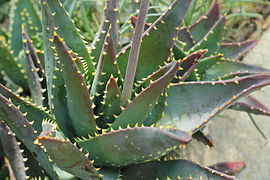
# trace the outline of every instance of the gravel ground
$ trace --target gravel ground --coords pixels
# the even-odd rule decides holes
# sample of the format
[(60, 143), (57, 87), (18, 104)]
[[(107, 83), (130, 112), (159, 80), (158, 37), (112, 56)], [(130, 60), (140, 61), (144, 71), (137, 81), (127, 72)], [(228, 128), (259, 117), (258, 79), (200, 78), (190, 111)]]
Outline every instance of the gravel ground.
[[(210, 165), (217, 162), (228, 161), (245, 161), (247, 165), (246, 169), (236, 176), (237, 178), (247, 180), (270, 180), (270, 142), (266, 142), (254, 126), (246, 113), (229, 110), (224, 112), (209, 125), (214, 141), (216, 147), (211, 149), (195, 141), (191, 143), (191, 145), (187, 147), (187, 151), (184, 156), (189, 159), (200, 162), (205, 165)], [(250, 64), (259, 65), (270, 69), (270, 28), (263, 35), (257, 46), (244, 58), (244, 62), (248, 62)], [(253, 115), (258, 125), (265, 134), (269, 141), (270, 141), (270, 117), (260, 116)], [(266, 87), (258, 92), (251, 94), (261, 100), (270, 108), (270, 87)]]

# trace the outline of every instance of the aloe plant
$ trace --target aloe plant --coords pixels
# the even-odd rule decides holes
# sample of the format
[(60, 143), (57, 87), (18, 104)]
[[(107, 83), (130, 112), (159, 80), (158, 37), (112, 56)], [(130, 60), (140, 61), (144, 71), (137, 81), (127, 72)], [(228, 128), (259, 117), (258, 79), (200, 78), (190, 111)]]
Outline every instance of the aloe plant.
[[(175, 0), (162, 15), (150, 24), (146, 17), (150, 0), (141, 1), (138, 18), (132, 16), (131, 21), (135, 27), (134, 35), (130, 44), (124, 47), (119, 40), (119, 28), (121, 28), (118, 11), (119, 0), (107, 0), (103, 17), (96, 35), (91, 45), (86, 42), (65, 8), (70, 10), (68, 1), (64, 7), (59, 0), (41, 0), (37, 2), (29, 0), (12, 0), (11, 4), (9, 36), (1, 31), (0, 46), (1, 67), (0, 103), (1, 131), (0, 135), (2, 144), (15, 176), (19, 179), (26, 179), (25, 175), (32, 177), (62, 179), (66, 177), (84, 179), (193, 179), (236, 179), (234, 177), (221, 172), (224, 168), (219, 166), (205, 167), (179, 157), (169, 158), (172, 151), (183, 148), (194, 138), (211, 146), (212, 142), (206, 127), (215, 116), (228, 107), (257, 114), (269, 115), (269, 110), (261, 102), (247, 95), (254, 91), (270, 84), (270, 70), (241, 63), (236, 60), (253, 47), (257, 41), (233, 43), (223, 43), (222, 38), (226, 17), (221, 17), (219, 0), (214, 1), (209, 11), (190, 27), (182, 27), (181, 24), (191, 0)], [(230, 173), (241, 170), (231, 168)], [(24, 149), (23, 154), (18, 149)], [(5, 144), (8, 140), (12, 144)]]

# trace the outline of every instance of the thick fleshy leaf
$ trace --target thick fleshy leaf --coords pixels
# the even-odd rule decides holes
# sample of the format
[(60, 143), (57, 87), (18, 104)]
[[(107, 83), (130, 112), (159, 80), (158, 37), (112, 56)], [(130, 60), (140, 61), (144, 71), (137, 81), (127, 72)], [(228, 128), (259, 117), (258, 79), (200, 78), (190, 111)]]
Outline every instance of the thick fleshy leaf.
[(19, 53), (23, 46), (22, 43), (21, 28), (21, 24), (24, 23), (29, 24), (29, 34), (32, 38), (32, 35), (36, 35), (38, 33), (36, 32), (41, 32), (41, 22), (36, 8), (34, 4), (33, 0), (13, 0), (15, 1), (11, 1), (11, 6), (9, 18), (11, 19), (9, 27), (9, 32), (11, 33), (10, 40), (9, 39), (12, 51), (13, 50), (15, 58)]
[[(222, 78), (228, 75), (238, 73), (260, 73), (265, 72), (269, 73), (270, 71), (270, 70), (269, 70), (265, 68), (247, 64), (239, 62), (233, 61), (224, 60), (222, 61), (218, 61), (204, 72), (204, 74), (202, 74), (202, 80), (206, 81), (210, 80), (217, 80)], [(207, 61), (206, 64), (209, 64)]]
[(64, 86), (65, 84), (64, 80), (62, 76), (62, 72), (60, 72), (61, 66), (56, 60), (54, 55), (54, 51), (51, 47), (53, 46), (53, 42), (50, 41), (48, 37), (52, 37), (54, 28), (52, 24), (54, 21), (51, 15), (50, 17), (51, 12), (46, 1), (47, 0), (42, 0), (41, 3), (42, 3), (41, 7), (42, 13), (42, 20), (43, 38), (44, 44), (45, 66), (45, 74), (47, 82), (48, 103), (51, 111), (54, 116), (59, 127), (64, 134), (71, 139), (74, 137), (74, 130), (72, 126), (72, 121), (69, 115), (68, 111), (66, 94), (66, 90)]
[(256, 45), (258, 41), (242, 41), (244, 42), (227, 43), (225, 43), (221, 44), (221, 46), (219, 50), (219, 52), (223, 54), (225, 59), (236, 60), (238, 59), (248, 52)]
[(93, 62), (98, 62), (100, 58), (100, 55), (102, 55), (102, 48), (105, 41), (106, 33), (107, 35), (110, 26), (111, 24), (112, 31), (111, 31), (113, 43), (114, 50), (116, 53), (119, 45), (119, 20), (118, 16), (119, 8), (119, 0), (106, 0), (106, 4), (104, 10), (104, 14), (101, 21), (98, 32), (97, 33), (94, 40), (91, 45), (90, 50), (91, 48), (91, 55), (93, 58)]
[[(102, 124), (113, 123), (115, 119), (114, 115), (119, 115), (121, 111), (120, 104), (120, 100), (121, 92), (117, 84), (117, 80), (113, 77), (111, 77), (108, 82), (107, 84), (105, 93), (104, 98), (103, 113), (102, 118), (101, 120)], [(97, 125), (98, 124), (101, 122), (97, 121)]]
[(178, 40), (184, 43), (185, 43), (183, 50), (184, 49), (186, 51), (187, 51), (196, 43), (192, 38), (191, 33), (190, 35), (190, 30), (187, 28), (184, 28), (180, 29), (180, 30), (178, 34)]
[[(159, 66), (161, 66), (166, 62), (170, 55), (174, 44), (174, 39), (177, 34), (181, 20), (184, 16), (191, 0), (176, 0), (161, 17), (157, 19), (145, 32), (143, 36), (143, 40), (141, 45), (139, 57), (137, 66), (136, 73), (135, 81), (146, 77), (158, 70)], [(130, 45), (121, 51), (118, 55), (118, 62), (122, 75), (124, 75), (126, 71), (127, 63), (130, 51)]]
[(158, 99), (156, 103), (153, 107), (149, 115), (144, 122), (145, 127), (146, 126), (150, 126), (157, 123), (161, 118), (164, 112), (166, 105), (166, 98), (167, 100), (166, 93), (166, 89), (165, 91)]
[(9, 48), (8, 48), (7, 44), (4, 44), (0, 39), (0, 69), (4, 71), (7, 76), (16, 84), (20, 86), (25, 90), (29, 90), (27, 82), (27, 79), (25, 71), (18, 62), (13, 56), (10, 52)]
[(118, 129), (120, 125), (120, 127), (127, 127), (128, 125), (133, 126), (138, 123), (139, 124), (144, 124), (145, 121), (158, 99), (165, 89), (170, 83), (179, 68), (179, 62), (175, 61), (174, 61), (171, 68), (166, 72), (166, 74), (162, 76), (158, 79), (154, 81), (145, 89), (134, 98), (116, 119), (114, 123), (112, 125), (113, 128)]
[(60, 62), (62, 66), (63, 75), (66, 87), (68, 103), (68, 108), (69, 114), (72, 120), (72, 124), (75, 131), (78, 136), (87, 136), (88, 134), (92, 134), (97, 130), (96, 126), (95, 119), (92, 107), (92, 103), (90, 97), (88, 93), (88, 89), (84, 81), (83, 77), (78, 68), (71, 55), (72, 53), (64, 43), (62, 37), (61, 39), (55, 31), (53, 39)]
[(235, 178), (211, 169), (206, 167), (204, 167), (196, 163), (186, 160), (173, 160), (169, 161), (159, 161), (144, 163), (136, 165), (133, 165), (123, 169), (122, 172), (122, 178), (123, 180), (127, 180), (131, 177), (135, 180), (163, 179), (209, 179), (222, 180), (226, 179), (229, 180), (234, 180)]
[(205, 36), (207, 34), (211, 31), (212, 28), (221, 17), (221, 5), (220, 0), (214, 0), (211, 6), (206, 14), (200, 17), (200, 19), (198, 20), (192, 25), (188, 28), (192, 37), (193, 40), (197, 43), (201, 41)]
[(210, 68), (214, 65), (219, 61), (223, 60), (223, 55), (221, 54), (217, 54), (219, 55), (209, 56), (211, 57), (202, 58), (199, 62), (196, 68), (197, 69), (196, 72), (199, 76), (203, 76), (202, 75), (206, 70)]
[(230, 105), (230, 109), (236, 110), (243, 111), (259, 115), (265, 115), (270, 116), (270, 109), (265, 105), (261, 102), (255, 98), (251, 96), (246, 96), (248, 97), (244, 97), (239, 100), (231, 106)]
[(50, 108), (52, 111), (52, 101), (53, 97), (52, 92), (53, 80), (55, 65), (55, 61), (54, 52), (52, 48), (51, 48), (53, 45), (53, 43), (49, 41), (49, 37), (51, 37), (53, 33), (53, 28), (51, 28), (51, 25), (53, 22), (52, 16), (47, 15), (51, 13), (45, 0), (41, 0), (40, 3), (41, 1), (42, 25), (43, 40), (44, 52), (45, 70), (45, 74), (47, 86), (48, 102)]
[(46, 137), (39, 136), (37, 140), (40, 143), (45, 147), (46, 151), (52, 160), (62, 169), (76, 176), (77, 177), (84, 179), (95, 180), (100, 180), (102, 179), (95, 168), (90, 161), (83, 152), (82, 152), (74, 145), (69, 142), (69, 141)]
[(232, 104), (238, 99), (243, 96), (253, 91), (268, 85), (270, 84), (270, 74), (257, 74), (230, 80), (220, 81), (187, 82), (171, 85), (168, 90), (168, 94), (167, 101), (168, 105), (165, 110), (165, 114), (158, 124), (166, 125), (170, 125), (178, 128), (182, 130), (187, 131), (195, 132), (201, 129), (205, 125), (214, 117), (223, 110)]
[(7, 99), (4, 96), (0, 95), (0, 117), (10, 128), (16, 135), (25, 145), (31, 152), (34, 156), (36, 160), (40, 163), (46, 172), (54, 179), (58, 179), (58, 177), (53, 168), (46, 154), (41, 147), (35, 144), (34, 145), (34, 141), (37, 137), (37, 135), (32, 127), (32, 126), (21, 112)]
[(118, 77), (120, 78), (120, 81), (122, 81), (120, 74), (119, 68), (116, 60), (114, 46), (111, 33), (112, 31), (111, 26), (109, 29), (102, 48), (100, 58), (98, 61), (98, 63), (97, 67), (93, 81), (91, 88), (90, 95), (93, 96), (101, 96), (101, 98), (104, 94), (105, 87), (107, 82), (111, 76)]
[(203, 49), (207, 49), (208, 51), (206, 55), (207, 56), (213, 55), (216, 54), (220, 47), (220, 42), (222, 39), (224, 30), (225, 22), (225, 17), (224, 17), (220, 19), (219, 19), (209, 31), (203, 38), (202, 40), (201, 40), (188, 51), (191, 52), (192, 52), (196, 50)]
[[(86, 46), (84, 43), (83, 39), (78, 31), (69, 15), (66, 11), (63, 6), (59, 0), (42, 0), (45, 7), (46, 9), (46, 5), (48, 2), (49, 7), (54, 14), (55, 12), (55, 14), (52, 18), (55, 21), (50, 23), (59, 28), (58, 32), (60, 36), (64, 38), (67, 45), (69, 47), (76, 53), (78, 53), (78, 56), (83, 58), (86, 64), (86, 68), (85, 71), (87, 72), (86, 77), (89, 81), (93, 79), (94, 66)], [(52, 14), (47, 13), (49, 14), (43, 13), (48, 17), (45, 18), (51, 18), (47, 16), (52, 16)], [(84, 74), (84, 69), (80, 67), (79, 68)], [(45, 6), (44, 4), (45, 1)]]
[(221, 162), (223, 163), (219, 163), (209, 166), (209, 168), (210, 168), (223, 173), (230, 175), (234, 175), (238, 173), (246, 167), (246, 166), (245, 162)]
[(37, 133), (40, 133), (42, 129), (42, 121), (45, 119), (52, 119), (52, 117), (44, 110), (38, 107), (37, 107), (30, 102), (15, 94), (9, 89), (8, 89), (1, 84), (0, 85), (0, 94), (4, 96), (8, 99), (10, 99), (15, 106), (19, 106), (22, 113), (26, 113), (26, 118), (27, 118), (29, 122), (33, 123), (33, 125), (32, 126)]
[(38, 73), (39, 69), (36, 66), (34, 62), (34, 58), (38, 58), (36, 53), (34, 50), (32, 45), (30, 41), (31, 41), (27, 33), (26, 31), (25, 33), (24, 25), (22, 25), (22, 30), (23, 46), (25, 54), (26, 59), (25, 57), (26, 63), (25, 61), (27, 76), (27, 80), (29, 87), (31, 95), (33, 102), (40, 106), (44, 105), (43, 104), (43, 92), (41, 84), (41, 81)]
[[(121, 130), (113, 131), (88, 139), (80, 140), (77, 141), (80, 147), (82, 147), (84, 151), (90, 153), (90, 159), (95, 160), (95, 163), (99, 165), (112, 167), (114, 166), (118, 167), (136, 163), (140, 163), (153, 160), (158, 158), (182, 144), (187, 144), (191, 140), (191, 136), (187, 133), (173, 128), (149, 127), (135, 127)], [(106, 153), (108, 149), (110, 149), (110, 153)]]
[(8, 159), (13, 172), (16, 178), (16, 179), (25, 180), (26, 180), (25, 166), (24, 163), (23, 157), (21, 151), (20, 153), (20, 148), (16, 139), (10, 129), (4, 122), (0, 122), (0, 138), (3, 148)]

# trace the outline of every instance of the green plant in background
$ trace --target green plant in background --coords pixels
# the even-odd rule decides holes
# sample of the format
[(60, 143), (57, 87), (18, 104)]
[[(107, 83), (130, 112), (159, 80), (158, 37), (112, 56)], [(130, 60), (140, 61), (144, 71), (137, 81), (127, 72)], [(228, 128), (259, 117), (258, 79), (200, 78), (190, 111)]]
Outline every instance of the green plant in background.
[[(1, 32), (0, 49), (1, 71), (0, 100), (1, 136), (2, 148), (5, 153), (1, 152), (0, 157), (6, 156), (16, 179), (26, 179), (26, 176), (56, 179), (157, 179), (185, 179), (189, 178), (202, 179), (235, 179), (232, 175), (244, 167), (244, 163), (221, 163), (208, 168), (172, 155), (174, 150), (179, 151), (194, 138), (210, 146), (212, 143), (206, 126), (215, 116), (228, 107), (257, 114), (270, 115), (269, 110), (260, 102), (247, 94), (270, 84), (269, 70), (235, 61), (252, 48), (257, 41), (230, 43), (223, 42), (223, 34), (226, 17), (221, 17), (221, 6), (219, 1), (214, 1), (208, 12), (192, 25), (187, 27), (181, 25), (191, 0), (176, 0), (158, 18), (146, 19), (150, 0), (141, 1), (138, 16), (130, 18), (135, 28), (133, 39), (130, 44), (124, 46), (123, 36), (120, 32), (124, 25), (119, 18), (119, 11), (122, 3), (117, 0), (107, 0), (104, 12), (98, 31), (90, 45), (86, 41), (74, 24), (84, 25), (84, 32), (91, 37), (92, 31), (91, 26), (93, 22), (86, 23), (86, 19), (78, 19), (75, 23), (66, 11), (73, 12), (74, 2), (66, 0), (63, 5), (59, 0), (43, 0), (39, 2), (28, 0), (11, 0), (9, 33)], [(6, 178), (6, 174), (2, 173), (0, 178)], [(87, 16), (83, 9), (81, 15)], [(0, 162), (3, 169), (5, 162)], [(152, 7), (149, 11), (157, 11)]]

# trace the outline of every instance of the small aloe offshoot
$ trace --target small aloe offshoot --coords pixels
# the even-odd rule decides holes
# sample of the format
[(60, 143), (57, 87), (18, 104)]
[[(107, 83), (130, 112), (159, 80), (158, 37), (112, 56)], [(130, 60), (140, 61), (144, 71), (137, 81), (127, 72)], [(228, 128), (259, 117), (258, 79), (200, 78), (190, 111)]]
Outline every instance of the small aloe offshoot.
[[(71, 178), (88, 179), (213, 179), (235, 179), (234, 173), (241, 170), (228, 163), (218, 164), (211, 167), (204, 167), (196, 163), (177, 157), (173, 159), (167, 158), (172, 151), (183, 149), (193, 138), (213, 147), (213, 142), (207, 127), (210, 121), (224, 109), (230, 108), (256, 114), (269, 115), (269, 109), (260, 102), (247, 94), (270, 84), (270, 73), (267, 69), (242, 63), (235, 61), (257, 44), (255, 40), (236, 43), (227, 43), (222, 41), (226, 17), (221, 16), (220, 2), (215, 0), (208, 12), (190, 27), (183, 27), (181, 23), (187, 11), (191, 0), (176, 0), (152, 24), (148, 22), (147, 16), (150, 0), (141, 1), (138, 16), (132, 16), (131, 21), (135, 27), (134, 35), (130, 44), (124, 46), (121, 42), (119, 11), (119, 0), (107, 0), (98, 32), (92, 42), (86, 42), (82, 32), (77, 29), (66, 8), (72, 13), (72, 3), (66, 0), (64, 5), (58, 0), (40, 0), (39, 4), (30, 0), (11, 0), (10, 36), (3, 36), (6, 40), (0, 39), (0, 65), (2, 81), (0, 87), (0, 138), (11, 168), (17, 179), (39, 178), (63, 179), (67, 173)], [(10, 146), (7, 141), (11, 142), (14, 146)]]

